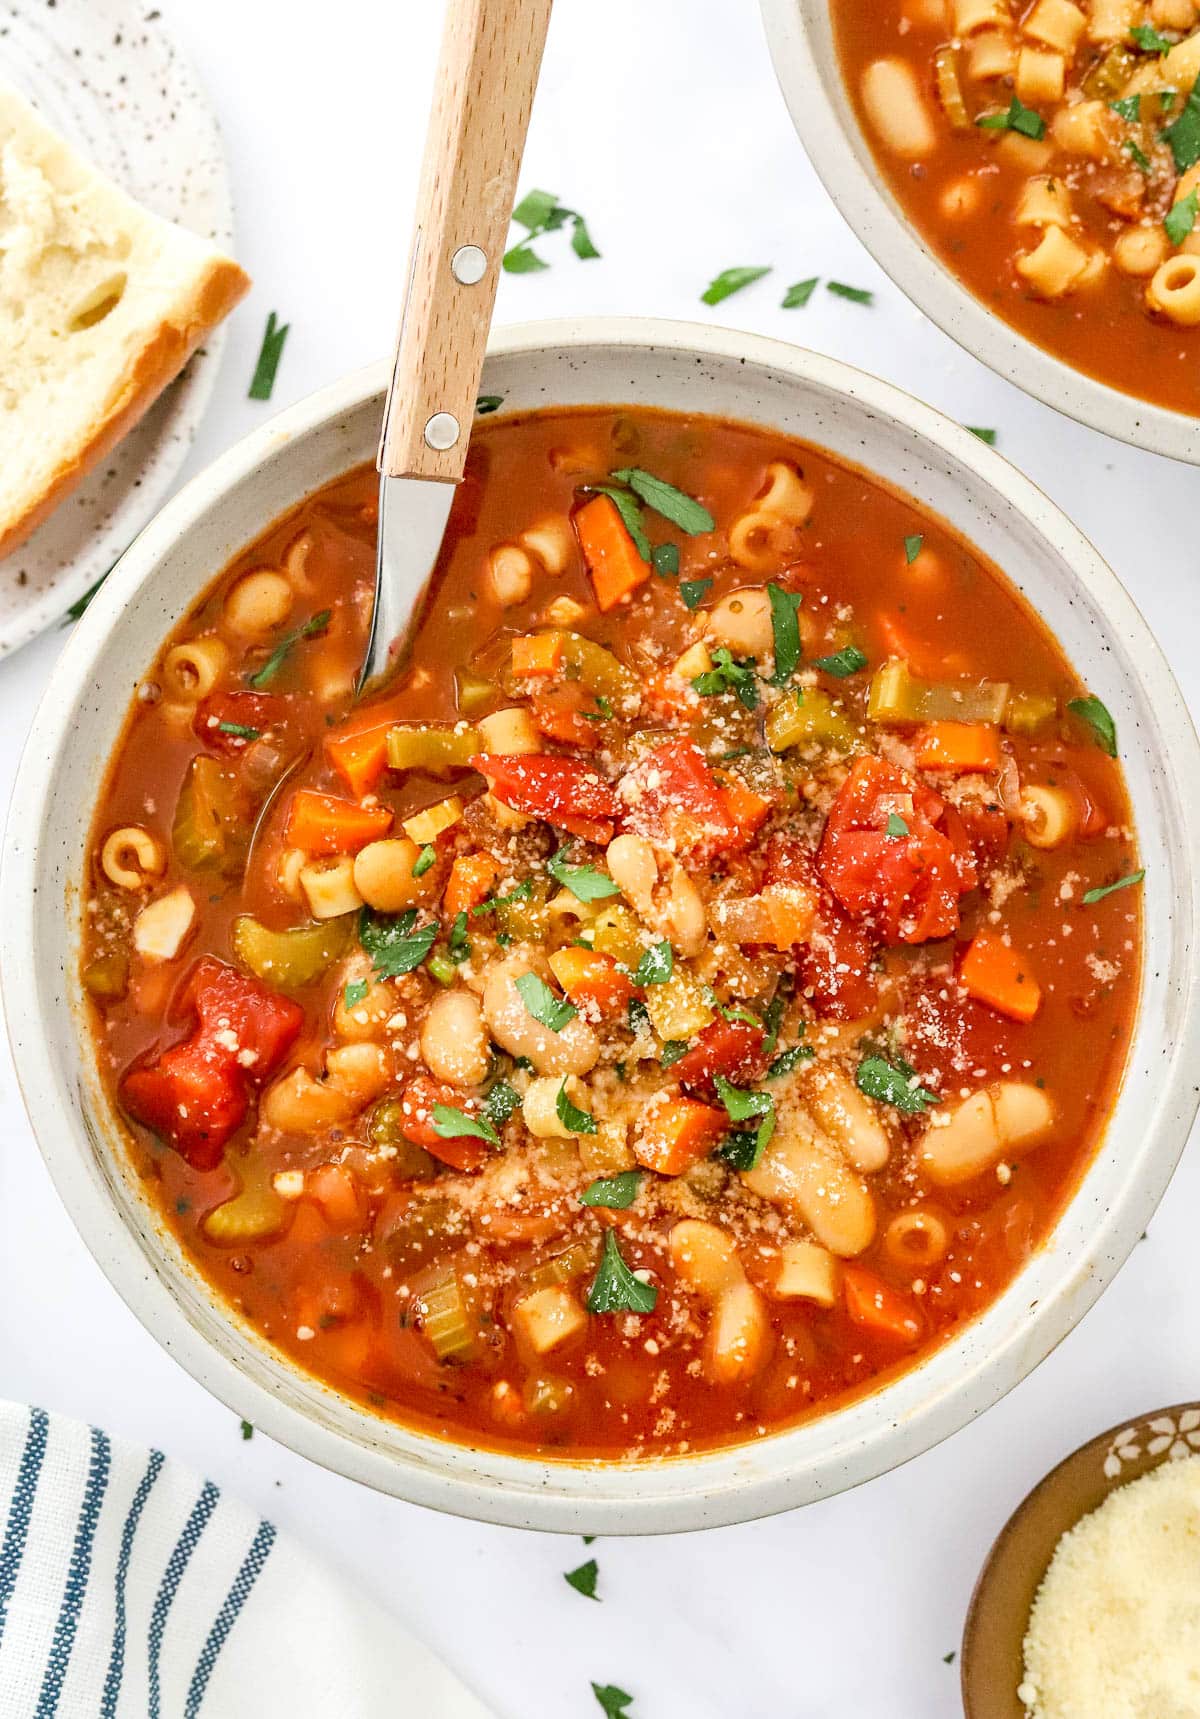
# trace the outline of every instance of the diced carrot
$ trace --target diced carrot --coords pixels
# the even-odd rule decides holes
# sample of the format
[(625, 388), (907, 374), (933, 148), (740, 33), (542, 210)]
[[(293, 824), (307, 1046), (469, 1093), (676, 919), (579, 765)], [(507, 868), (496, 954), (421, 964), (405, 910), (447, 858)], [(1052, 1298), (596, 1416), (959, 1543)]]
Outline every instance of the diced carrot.
[(369, 843), (386, 835), (392, 824), (393, 814), (387, 807), (366, 807), (303, 788), (294, 795), (289, 810), (285, 831), (285, 843), (312, 855), (353, 854)]
[(512, 671), (515, 676), (550, 676), (559, 673), (563, 660), (563, 637), (560, 631), (547, 631), (538, 633), (517, 636), (512, 642)]
[(324, 738), (324, 749), (329, 762), (342, 778), (352, 793), (360, 797), (373, 789), (386, 767), (386, 739), (389, 723), (384, 723), (369, 728), (331, 733)]
[(360, 1224), (362, 1214), (357, 1188), (349, 1171), (342, 1164), (326, 1163), (311, 1171), (305, 1179), (305, 1190), (320, 1206), (327, 1220), (334, 1228), (348, 1229)]
[(730, 821), (736, 832), (736, 839), (728, 846), (735, 847), (747, 845), (766, 819), (771, 809), (771, 802), (759, 794), (734, 772), (718, 776), (721, 796)]
[(651, 567), (642, 558), (611, 497), (603, 494), (594, 497), (575, 513), (574, 523), (586, 564), (591, 577), (598, 607), (603, 612), (610, 610), (648, 579)]
[(600, 750), (607, 742), (609, 725), (598, 707), (595, 695), (573, 680), (549, 685), (531, 695), (529, 706), (533, 719), (540, 732), (548, 738), (586, 750)]
[(500, 867), (490, 854), (483, 852), (458, 855), (452, 865), (443, 896), (443, 910), (452, 920), (460, 913), (480, 904), (492, 892)]
[(659, 1174), (677, 1176), (711, 1152), (729, 1131), (729, 1122), (723, 1110), (671, 1093), (643, 1112), (640, 1126), (633, 1142), (633, 1151), (639, 1163)]
[(923, 1333), (924, 1324), (917, 1308), (910, 1299), (867, 1268), (847, 1263), (843, 1267), (842, 1276), (847, 1314), (852, 1321), (878, 1335), (907, 1344), (916, 1343)]
[(995, 933), (983, 931), (977, 934), (967, 949), (960, 968), (960, 981), (970, 995), (1015, 1020), (1028, 1023), (1037, 1014), (1041, 999), (1040, 985), (1031, 972), (1025, 957)]
[(693, 715), (699, 700), (688, 682), (675, 674), (672, 667), (656, 669), (647, 676), (643, 684), (643, 700), (656, 715), (671, 717), (685, 717)]
[(313, 1246), (329, 1239), (329, 1229), (317, 1204), (298, 1202), (296, 1212), (288, 1231), (289, 1245), (302, 1248)]
[(634, 986), (630, 978), (610, 955), (576, 946), (567, 946), (549, 956), (549, 963), (556, 979), (572, 1003), (585, 1006), (591, 1004), (603, 1015), (615, 1014), (626, 1006), (634, 994)]
[(917, 739), (916, 762), (920, 768), (960, 772), (987, 771), (998, 769), (1001, 761), (997, 729), (990, 724), (936, 721), (925, 727)]

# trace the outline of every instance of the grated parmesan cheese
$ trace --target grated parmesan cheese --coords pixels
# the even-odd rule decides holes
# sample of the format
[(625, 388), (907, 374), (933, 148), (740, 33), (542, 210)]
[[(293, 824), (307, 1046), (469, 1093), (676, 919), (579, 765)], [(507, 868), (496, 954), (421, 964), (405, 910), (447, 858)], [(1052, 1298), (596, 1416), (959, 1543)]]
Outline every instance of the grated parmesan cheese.
[(1017, 1692), (1029, 1719), (1191, 1719), (1200, 1714), (1200, 1455), (1169, 1462), (1117, 1490), (1061, 1538), (1035, 1598), (1024, 1643), (1024, 1679)]

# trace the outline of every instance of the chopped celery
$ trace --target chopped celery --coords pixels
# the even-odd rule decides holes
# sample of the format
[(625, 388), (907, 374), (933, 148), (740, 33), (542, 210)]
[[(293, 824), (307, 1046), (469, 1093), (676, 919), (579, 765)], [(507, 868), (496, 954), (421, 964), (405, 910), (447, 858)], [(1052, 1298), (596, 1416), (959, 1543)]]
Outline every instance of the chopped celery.
[(563, 635), (563, 662), (568, 678), (575, 679), (591, 691), (615, 701), (636, 698), (638, 693), (638, 681), (634, 673), (620, 662), (611, 650), (581, 635), (566, 631)]
[(475, 729), (467, 724), (452, 725), (398, 724), (389, 729), (387, 737), (387, 763), (391, 769), (421, 769), (434, 772), (468, 766), (470, 758), (481, 750), (479, 737)]
[(854, 723), (845, 712), (838, 709), (829, 695), (819, 688), (806, 688), (786, 693), (772, 706), (765, 719), (765, 734), (769, 747), (777, 753), (796, 747), (818, 746), (843, 751), (852, 750), (858, 743), (858, 736)]
[(417, 1312), (421, 1328), (439, 1360), (467, 1360), (473, 1356), (475, 1349), (475, 1336), (456, 1273), (449, 1271), (417, 1298)]
[(458, 965), (443, 951), (437, 950), (426, 961), (426, 969), (440, 985), (449, 986), (456, 982), (458, 975)]
[(213, 757), (198, 755), (191, 760), (177, 803), (172, 831), (172, 843), (175, 856), (189, 870), (215, 870), (224, 876), (239, 876), (248, 850), (250, 827), (242, 816), (236, 782)]
[(1138, 55), (1127, 46), (1117, 45), (1110, 48), (1085, 76), (1082, 86), (1084, 94), (1091, 99), (1109, 102), (1121, 95), (1131, 75), (1141, 62)]
[(513, 941), (535, 941), (544, 939), (548, 926), (547, 904), (550, 889), (544, 880), (538, 879), (527, 893), (513, 893), (495, 901), (495, 918), (498, 931)]
[(261, 1239), (281, 1232), (287, 1223), (289, 1205), (276, 1193), (265, 1165), (255, 1157), (237, 1166), (244, 1183), (236, 1195), (208, 1213), (202, 1221), (202, 1229), (209, 1240), (227, 1245)]
[(538, 1289), (570, 1282), (595, 1269), (597, 1263), (598, 1253), (595, 1246), (585, 1242), (577, 1242), (562, 1252), (544, 1261), (525, 1274), (525, 1281), (531, 1289)]
[(437, 1162), (425, 1149), (408, 1140), (403, 1133), (406, 1117), (402, 1100), (395, 1097), (386, 1097), (373, 1104), (367, 1122), (368, 1139), (373, 1147), (388, 1149), (389, 1170), (401, 1178), (431, 1180), (437, 1173)]
[(115, 952), (96, 957), (87, 963), (82, 972), (82, 981), (86, 990), (93, 996), (105, 1000), (116, 1000), (125, 996), (128, 984), (129, 958), (125, 952)]
[(458, 668), (455, 673), (457, 703), (459, 711), (466, 717), (474, 717), (482, 713), (496, 698), (498, 690), (494, 682), (465, 668)]
[(715, 1012), (708, 1000), (707, 987), (686, 967), (675, 965), (671, 974), (663, 983), (646, 987), (645, 1006), (655, 1032), (661, 1040), (684, 1040), (692, 1038), (715, 1019)]
[(346, 951), (353, 939), (357, 915), (352, 913), (314, 924), (279, 930), (270, 929), (249, 915), (241, 915), (233, 922), (232, 945), (234, 956), (241, 965), (276, 989), (288, 990), (302, 987), (321, 977)]
[(1014, 692), (1009, 699), (1002, 724), (1008, 732), (1020, 735), (1032, 735), (1052, 721), (1057, 716), (1058, 704), (1053, 695), (1025, 692)]
[(891, 658), (877, 670), (871, 681), (868, 711), (871, 720), (886, 723), (923, 723), (933, 721), (950, 721), (1000, 724), (1009, 700), (1009, 683), (984, 681), (972, 683), (940, 683), (924, 681), (912, 674), (903, 658)]

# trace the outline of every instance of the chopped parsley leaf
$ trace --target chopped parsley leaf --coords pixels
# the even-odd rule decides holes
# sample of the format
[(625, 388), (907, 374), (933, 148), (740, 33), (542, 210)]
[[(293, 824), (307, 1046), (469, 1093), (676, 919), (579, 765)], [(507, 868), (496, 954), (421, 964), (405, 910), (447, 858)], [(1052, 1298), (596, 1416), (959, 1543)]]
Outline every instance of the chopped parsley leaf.
[(1045, 134), (1045, 122), (1037, 112), (1027, 107), (1014, 95), (1006, 112), (981, 115), (975, 122), (980, 128), (996, 130), (1010, 130), (1039, 141)]
[(1152, 26), (1140, 25), (1131, 28), (1129, 32), (1132, 43), (1142, 52), (1164, 55), (1170, 51), (1172, 44), (1169, 39)]
[(985, 428), (969, 425), (964, 427), (972, 434), (989, 446), (996, 446), (997, 432), (994, 428)]
[(587, 1302), (588, 1311), (594, 1314), (628, 1311), (642, 1314), (652, 1312), (657, 1302), (657, 1289), (636, 1277), (621, 1255), (614, 1230), (610, 1228), (605, 1231), (604, 1248), (599, 1268), (589, 1291)]
[(798, 615), (803, 599), (801, 594), (789, 592), (772, 582), (767, 585), (772, 624), (775, 667), (772, 681), (775, 686), (783, 686), (798, 667), (801, 656), (801, 642)]
[(577, 1010), (570, 1002), (556, 997), (543, 980), (535, 973), (525, 973), (514, 979), (515, 987), (530, 1015), (549, 1030), (558, 1033), (577, 1015)]
[(273, 310), (268, 317), (256, 365), (248, 392), (248, 398), (264, 402), (271, 398), (278, 368), (290, 326), (278, 323), (276, 314)]
[(564, 1579), (573, 1589), (585, 1597), (599, 1602), (599, 1597), (596, 1593), (598, 1570), (597, 1562), (593, 1557), (572, 1571), (564, 1573)]
[(686, 608), (690, 611), (695, 610), (703, 603), (714, 582), (710, 576), (693, 580), (682, 581), (679, 587), (680, 596)]
[(478, 415), (489, 415), (497, 411), (504, 401), (504, 397), (497, 395), (481, 395), (476, 398), (476, 411)]
[(220, 721), (217, 725), (217, 732), (250, 741), (257, 740), (261, 735), (261, 730), (253, 727), (227, 721)]
[(616, 480), (627, 485), (646, 506), (691, 536), (712, 532), (716, 525), (712, 515), (701, 503), (672, 485), (638, 467), (618, 469), (610, 474)]
[(797, 1045), (779, 1053), (768, 1066), (766, 1079), (775, 1079), (793, 1071), (801, 1063), (814, 1057), (816, 1051), (809, 1045)]
[(1139, 869), (1122, 877), (1111, 884), (1094, 888), (1087, 891), (1082, 898), (1082, 905), (1087, 906), (1093, 905), (1113, 893), (1141, 883), (1145, 875), (1144, 869)]
[(640, 987), (667, 982), (672, 973), (674, 964), (673, 948), (669, 941), (662, 940), (653, 944), (644, 951), (638, 963), (634, 976), (634, 983)]
[(920, 553), (924, 542), (923, 534), (914, 534), (904, 537), (904, 544), (906, 563), (911, 565)]
[(592, 1114), (576, 1106), (569, 1097), (567, 1090), (567, 1077), (564, 1077), (556, 1096), (555, 1107), (558, 1120), (571, 1134), (580, 1135), (585, 1134), (590, 1135), (597, 1133), (597, 1124)]
[(1093, 695), (1068, 701), (1067, 709), (1090, 728), (1097, 744), (1111, 758), (1117, 758), (1117, 737), (1114, 719), (1101, 700)]
[(771, 272), (770, 266), (736, 266), (724, 270), (713, 279), (701, 297), (701, 302), (711, 306), (719, 303), (728, 297), (750, 285)]
[(888, 1104), (907, 1114), (921, 1114), (930, 1106), (939, 1102), (938, 1097), (918, 1084), (915, 1071), (899, 1057), (892, 1064), (879, 1054), (865, 1056), (856, 1071), (856, 1085), (866, 1096)]
[(1186, 172), (1200, 160), (1200, 77), (1190, 91), (1178, 116), (1161, 134), (1163, 140), (1170, 146), (1177, 172), (1181, 174)]
[(546, 863), (549, 874), (581, 901), (601, 900), (622, 893), (610, 876), (589, 865), (572, 866), (566, 863), (566, 847), (560, 849)]
[(1140, 119), (1141, 96), (1136, 94), (1109, 103), (1110, 108), (1128, 123), (1138, 123)]
[(503, 254), (502, 267), (506, 272), (519, 274), (542, 271), (549, 266), (532, 248), (534, 241), (569, 224), (572, 228), (571, 247), (577, 257), (583, 260), (593, 260), (601, 255), (592, 240), (583, 216), (559, 203), (555, 194), (535, 189), (527, 194), (513, 210), (512, 220), (526, 229), (526, 236)]
[(417, 859), (412, 866), (411, 877), (418, 878), (425, 874), (436, 863), (436, 850), (433, 844), (427, 844), (422, 847)]
[(885, 836), (894, 839), (906, 837), (910, 834), (909, 827), (903, 817), (894, 812), (889, 814), (884, 832)]
[(414, 970), (424, 962), (437, 936), (438, 926), (435, 921), (416, 929), (416, 909), (410, 909), (398, 915), (379, 914), (364, 905), (359, 915), (358, 930), (360, 944), (371, 957), (376, 975), (382, 978), (396, 978)]
[(614, 1685), (600, 1685), (593, 1681), (590, 1686), (607, 1719), (633, 1719), (626, 1711), (634, 1697)]
[(604, 1178), (599, 1178), (592, 1182), (580, 1197), (580, 1203), (586, 1206), (625, 1211), (635, 1201), (644, 1173), (640, 1170), (629, 1170)]
[(520, 1096), (508, 1082), (498, 1078), (489, 1089), (484, 1099), (484, 1108), (491, 1122), (498, 1129), (506, 1123), (521, 1103)]
[(873, 304), (874, 294), (871, 290), (858, 288), (836, 280), (831, 280), (826, 283), (826, 290), (830, 293), (852, 302), (864, 305)]
[(1164, 227), (1171, 244), (1178, 246), (1193, 231), (1200, 202), (1200, 190), (1194, 187), (1188, 195), (1175, 203), (1164, 218)]
[(434, 1131), (440, 1138), (449, 1139), (467, 1137), (478, 1138), (493, 1145), (500, 1145), (496, 1129), (486, 1116), (473, 1116), (455, 1107), (436, 1101), (432, 1107), (432, 1122)]
[(781, 307), (787, 309), (807, 306), (819, 282), (819, 277), (812, 277), (806, 280), (798, 282), (787, 288)]
[(318, 612), (300, 627), (288, 634), (279, 642), (261, 667), (246, 677), (249, 685), (260, 690), (276, 675), (296, 643), (323, 634), (328, 627), (331, 617), (331, 611), (327, 609)]
[(722, 646), (712, 653), (713, 668), (693, 678), (691, 684), (700, 697), (715, 696), (732, 691), (744, 708), (753, 712), (758, 706), (758, 694), (751, 662), (737, 662), (727, 647)]
[(663, 578), (677, 576), (680, 570), (680, 551), (676, 544), (657, 544), (652, 551), (652, 564), (656, 573)]
[(836, 653), (815, 660), (813, 666), (836, 678), (846, 678), (866, 667), (869, 659), (857, 646), (849, 645)]
[(344, 990), (344, 1005), (347, 1010), (352, 1010), (365, 999), (369, 989), (369, 983), (365, 980), (346, 983)]

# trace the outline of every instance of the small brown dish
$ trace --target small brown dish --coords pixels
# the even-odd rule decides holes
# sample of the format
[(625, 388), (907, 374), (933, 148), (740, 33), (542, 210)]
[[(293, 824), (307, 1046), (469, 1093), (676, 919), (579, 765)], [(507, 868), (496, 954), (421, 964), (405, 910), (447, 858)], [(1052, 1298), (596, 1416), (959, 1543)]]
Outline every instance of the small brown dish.
[(965, 1719), (1026, 1719), (1026, 1708), (1016, 1695), (1023, 1676), (1023, 1646), (1033, 1600), (1061, 1536), (1120, 1487), (1171, 1460), (1200, 1453), (1200, 1402), (1170, 1406), (1103, 1432), (1062, 1461), (1026, 1496), (998, 1535), (978, 1579), (965, 1622), (960, 1663)]

